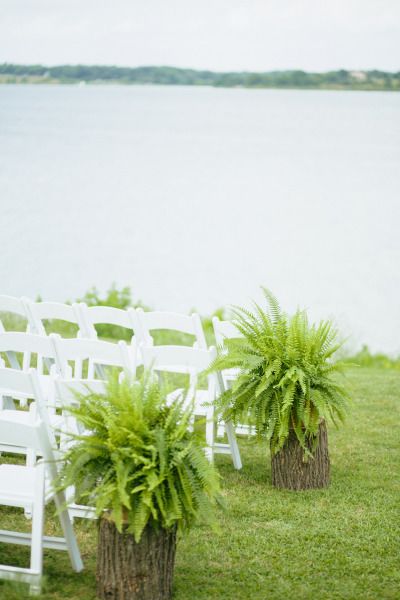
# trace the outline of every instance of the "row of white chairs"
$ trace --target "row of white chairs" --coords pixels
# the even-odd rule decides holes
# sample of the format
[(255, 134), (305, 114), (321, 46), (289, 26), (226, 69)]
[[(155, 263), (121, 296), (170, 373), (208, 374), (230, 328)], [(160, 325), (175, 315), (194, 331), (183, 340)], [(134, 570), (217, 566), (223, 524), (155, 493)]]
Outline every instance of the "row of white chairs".
[[(0, 532), (0, 541), (31, 544), (31, 567), (26, 570), (0, 565), (0, 577), (13, 578), (17, 576), (30, 583), (32, 592), (40, 588), (43, 546), (69, 550), (74, 570), (80, 570), (82, 566), (71, 524), (76, 516), (94, 518), (94, 508), (75, 504), (71, 498), (73, 490), (67, 493), (68, 511), (59, 513), (66, 539), (50, 540), (37, 533), (43, 526), (44, 503), (53, 498), (60, 507), (60, 498), (51, 491), (51, 483), (55, 475), (54, 471), (44, 476), (44, 467), (36, 459), (41, 456), (46, 462), (55, 448), (54, 429), (60, 433), (59, 442), (69, 439), (68, 434), (77, 425), (62, 408), (75, 398), (75, 392), (85, 390), (87, 385), (104, 391), (104, 369), (108, 366), (119, 367), (125, 376), (134, 377), (138, 363), (158, 373), (181, 373), (189, 376), (189, 384), (186, 400), (194, 404), (194, 415), (206, 417), (205, 450), (210, 461), (218, 453), (230, 454), (235, 468), (241, 469), (241, 460), (234, 429), (230, 423), (222, 423), (216, 428), (213, 405), (216, 395), (221, 392), (226, 384), (223, 374), (215, 373), (207, 376), (206, 389), (199, 389), (199, 376), (217, 355), (214, 347), (208, 349), (199, 316), (195, 314), (190, 316), (155, 311), (146, 313), (140, 309), (123, 310), (105, 306), (89, 307), (81, 303), (70, 305), (0, 296), (0, 312), (14, 313), (27, 319), (29, 333), (5, 332), (0, 320), (0, 450), (27, 455), (26, 465), (0, 465), (0, 503), (23, 507), (26, 513), (32, 515), (32, 536), (9, 532)], [(194, 348), (183, 346), (155, 346), (151, 332), (155, 329), (170, 329), (194, 336)], [(121, 341), (114, 343), (97, 340), (96, 324), (115, 325), (133, 330), (131, 344)], [(45, 320), (63, 320), (78, 326), (79, 337), (65, 340), (56, 334), (46, 335)], [(232, 325), (214, 318), (214, 327), (218, 343), (222, 343), (226, 332), (232, 332)], [(27, 469), (22, 488), (14, 489), (10, 483), (19, 469)], [(29, 444), (22, 433), (29, 431), (41, 432), (34, 443)], [(17, 410), (18, 402), (23, 403), (33, 400), (28, 411)], [(228, 443), (217, 442), (217, 433), (227, 433)], [(178, 388), (170, 396), (170, 402), (183, 392)], [(45, 488), (42, 494), (36, 493), (42, 481)], [(21, 364), (17, 358), (20, 352), (24, 357)], [(33, 360), (37, 369), (29, 368)]]
[[(153, 343), (152, 331), (163, 329), (173, 330), (193, 336), (196, 344), (199, 348), (206, 349), (207, 344), (200, 318), (197, 313), (187, 315), (164, 311), (145, 311), (141, 308), (132, 308), (123, 309), (106, 306), (87, 306), (84, 302), (69, 304), (54, 302), (35, 302), (27, 298), (17, 298), (0, 294), (0, 313), (9, 313), (19, 316), (26, 320), (30, 332), (46, 336), (46, 326), (45, 321), (53, 320), (65, 321), (76, 326), (81, 337), (93, 339), (97, 337), (96, 325), (103, 324), (113, 325), (132, 331), (132, 335), (136, 336), (138, 344), (142, 343), (149, 345)], [(0, 320), (0, 328), (4, 329)]]

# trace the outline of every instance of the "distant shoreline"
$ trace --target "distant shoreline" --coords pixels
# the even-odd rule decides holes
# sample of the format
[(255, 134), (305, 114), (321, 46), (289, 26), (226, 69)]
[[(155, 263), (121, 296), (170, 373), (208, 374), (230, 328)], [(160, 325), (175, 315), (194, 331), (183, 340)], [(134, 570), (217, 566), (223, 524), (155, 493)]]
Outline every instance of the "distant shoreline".
[(85, 85), (106, 85), (110, 84), (129, 85), (209, 86), (213, 87), (251, 89), (283, 89), (348, 91), (400, 91), (400, 71), (396, 73), (375, 70), (369, 71), (341, 70), (322, 73), (313, 73), (296, 70), (259, 73), (251, 72), (231, 72), (223, 73), (171, 67), (138, 67), (134, 68), (109, 66), (65, 65), (50, 67), (42, 65), (21, 65), (4, 63), (0, 65), (0, 85), (14, 84)]

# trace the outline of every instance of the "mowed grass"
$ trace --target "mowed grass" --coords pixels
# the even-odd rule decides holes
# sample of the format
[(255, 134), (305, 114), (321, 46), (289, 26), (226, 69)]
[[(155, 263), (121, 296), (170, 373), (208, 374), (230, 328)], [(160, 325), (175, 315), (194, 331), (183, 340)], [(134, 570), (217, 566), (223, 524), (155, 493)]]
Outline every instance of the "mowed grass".
[[(288, 492), (273, 489), (271, 485), (269, 453), (265, 446), (246, 440), (240, 441), (244, 466), (241, 472), (234, 471), (227, 457), (217, 457), (217, 464), (221, 473), (227, 510), (220, 514), (221, 531), (217, 535), (200, 526), (179, 540), (175, 573), (174, 600), (250, 599), (255, 600), (307, 599), (316, 598), (320, 600), (348, 599), (377, 600), (400, 598), (400, 438), (399, 427), (400, 405), (400, 371), (364, 369), (351, 370), (348, 378), (352, 388), (353, 401), (347, 422), (339, 431), (330, 426), (329, 439), (332, 467), (331, 488), (322, 491)], [(96, 598), (95, 585), (96, 525), (77, 521), (76, 528), (86, 570), (80, 574), (72, 573), (66, 553), (45, 550), (44, 570), (45, 576), (41, 600), (92, 600)], [(0, 545), (0, 562), (28, 566), (28, 549), (15, 546)], [(0, 528), (29, 528), (29, 524), (17, 510), (0, 507)], [(0, 599), (5, 600), (28, 599), (26, 586), (0, 582)], [(58, 532), (50, 512), (46, 527), (48, 532)]]

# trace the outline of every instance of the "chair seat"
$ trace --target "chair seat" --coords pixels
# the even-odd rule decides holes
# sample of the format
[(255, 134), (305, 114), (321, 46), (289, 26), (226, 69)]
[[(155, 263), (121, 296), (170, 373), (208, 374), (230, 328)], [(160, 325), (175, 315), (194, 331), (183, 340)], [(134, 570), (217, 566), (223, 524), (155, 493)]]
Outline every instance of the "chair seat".
[(27, 507), (29, 505), (33, 505), (35, 484), (36, 471), (35, 467), (29, 467), (22, 465), (1, 464), (0, 467), (0, 505)]

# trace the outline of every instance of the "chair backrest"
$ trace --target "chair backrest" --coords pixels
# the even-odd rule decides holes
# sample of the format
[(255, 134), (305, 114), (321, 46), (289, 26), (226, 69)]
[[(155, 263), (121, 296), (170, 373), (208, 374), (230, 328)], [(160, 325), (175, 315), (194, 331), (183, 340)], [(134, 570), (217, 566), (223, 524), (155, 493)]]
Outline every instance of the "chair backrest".
[[(46, 398), (43, 391), (38, 372), (34, 369), (30, 368), (28, 372), (7, 368), (0, 368), (0, 396), (6, 396), (12, 398), (18, 398), (31, 399), (36, 403), (37, 409), (37, 413), (30, 413), (31, 418), (38, 414), (46, 429), (46, 438), (54, 444), (54, 440), (50, 425), (49, 416), (47, 412), (46, 402)], [(30, 448), (40, 451), (42, 442), (36, 443), (31, 440), (30, 443), (21, 443), (17, 433), (14, 432), (14, 420), (12, 427), (8, 426), (10, 430), (10, 434), (5, 434), (1, 436), (1, 443), (16, 446)], [(4, 417), (4, 412), (0, 420), (0, 425)]]
[(47, 335), (44, 321), (63, 321), (77, 326), (79, 331), (83, 328), (79, 311), (79, 306), (76, 302), (71, 305), (55, 302), (43, 301), (45, 302), (34, 302), (27, 298), (22, 299), (25, 304), (30, 327), (32, 332), (42, 335)]
[(215, 348), (213, 347), (207, 350), (182, 346), (142, 346), (141, 350), (145, 368), (151, 369), (155, 371), (160, 371), (172, 373), (188, 374), (192, 376), (197, 376), (208, 368), (215, 357)]
[[(26, 353), (30, 355), (36, 355), (37, 359), (37, 367), (42, 373), (43, 369), (43, 358), (47, 358), (53, 361), (57, 358), (56, 357), (54, 345), (49, 337), (35, 334), (20, 332), (5, 332), (0, 334), (0, 354), (17, 353)], [(28, 364), (26, 368), (30, 368)]]
[(28, 319), (26, 307), (22, 299), (17, 298), (10, 296), (4, 295), (0, 295), (0, 313), (4, 312), (13, 314), (25, 318), (23, 319)]
[(93, 338), (97, 338), (96, 325), (109, 325), (126, 329), (131, 330), (133, 336), (137, 327), (136, 324), (135, 311), (132, 307), (126, 310), (107, 306), (92, 306), (88, 307), (85, 303), (79, 303), (79, 310), (81, 314), (81, 320), (83, 324), (84, 332), (85, 337)]
[(242, 334), (238, 330), (232, 321), (225, 320), (221, 320), (217, 317), (215, 315), (212, 319), (213, 326), (216, 342), (218, 346), (223, 346), (225, 338), (232, 339), (242, 337)]
[(186, 315), (172, 312), (158, 311), (152, 311), (146, 312), (139, 308), (136, 311), (137, 322), (140, 329), (141, 343), (148, 345), (154, 345), (154, 340), (151, 331), (156, 330), (169, 330), (191, 335), (195, 337), (195, 342), (198, 348), (203, 349), (207, 349), (207, 345), (200, 317), (197, 313)]
[(73, 375), (76, 379), (82, 379), (82, 362), (88, 360), (88, 366), (87, 379), (94, 379), (95, 371), (97, 376), (104, 378), (104, 374), (95, 369), (96, 366), (108, 366), (121, 368), (129, 377), (135, 376), (136, 368), (136, 345), (128, 345), (123, 340), (116, 343), (108, 342), (95, 339), (74, 338), (70, 339), (62, 338), (56, 334), (51, 334), (49, 337), (54, 344), (58, 369), (63, 377), (71, 377), (72, 373), (69, 367), (69, 362), (75, 363), (75, 367)]

